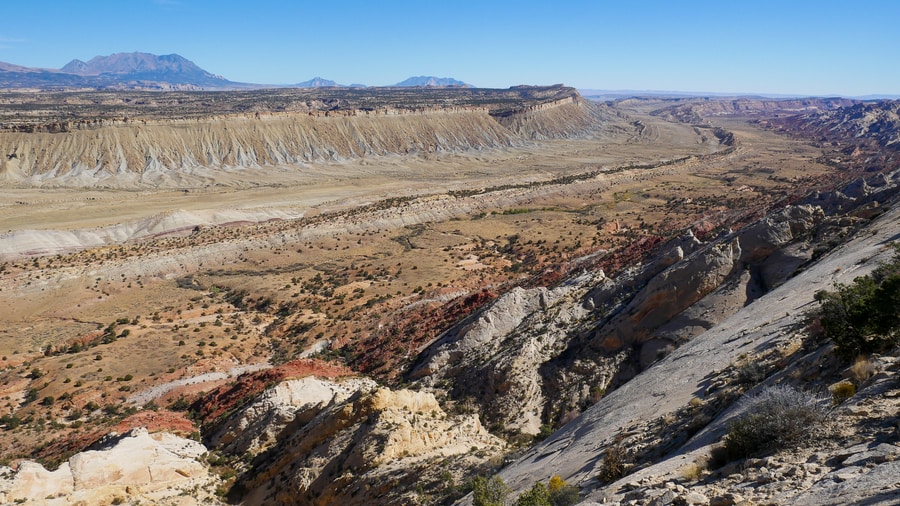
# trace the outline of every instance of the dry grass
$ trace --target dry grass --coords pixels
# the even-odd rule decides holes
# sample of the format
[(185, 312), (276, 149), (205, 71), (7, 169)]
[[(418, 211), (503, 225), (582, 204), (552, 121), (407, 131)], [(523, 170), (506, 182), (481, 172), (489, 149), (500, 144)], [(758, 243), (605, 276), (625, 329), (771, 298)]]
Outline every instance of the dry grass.
[(874, 364), (868, 356), (859, 356), (854, 361), (850, 368), (850, 373), (853, 379), (858, 383), (862, 383), (866, 381), (870, 378), (877, 372)]

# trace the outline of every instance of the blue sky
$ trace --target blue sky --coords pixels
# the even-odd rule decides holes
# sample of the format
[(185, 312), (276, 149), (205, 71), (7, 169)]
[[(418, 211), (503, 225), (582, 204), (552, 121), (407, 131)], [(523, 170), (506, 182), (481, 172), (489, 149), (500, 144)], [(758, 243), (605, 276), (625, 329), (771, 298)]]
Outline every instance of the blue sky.
[(445, 1), (119, 0), (5, 0), (0, 27), (0, 61), (35, 67), (59, 68), (71, 60), (122, 52), (178, 53), (207, 70), (235, 81), (289, 85), (318, 75), (345, 84), (388, 85), (417, 74), (452, 77), (483, 87), (563, 83), (581, 88), (834, 95), (900, 94), (900, 0), (817, 1), (795, 0), (641, 1)]

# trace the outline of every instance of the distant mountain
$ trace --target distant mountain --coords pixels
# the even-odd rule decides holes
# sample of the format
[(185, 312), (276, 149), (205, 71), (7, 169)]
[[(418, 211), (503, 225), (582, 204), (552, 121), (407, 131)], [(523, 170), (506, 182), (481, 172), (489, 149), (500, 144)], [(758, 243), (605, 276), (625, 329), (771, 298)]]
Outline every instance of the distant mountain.
[(79, 75), (84, 77), (95, 76), (117, 77), (119, 80), (156, 82), (172, 84), (187, 84), (205, 87), (227, 87), (233, 83), (221, 76), (207, 72), (192, 62), (177, 54), (163, 55), (159, 56), (147, 53), (135, 52), (131, 53), (118, 53), (107, 56), (97, 56), (86, 62), (75, 59), (59, 70), (64, 73)]
[(40, 69), (0, 63), (0, 88), (39, 88), (46, 89), (61, 88), (174, 89), (230, 89), (255, 87), (247, 84), (232, 82), (219, 75), (209, 73), (192, 62), (177, 54), (159, 56), (147, 53), (133, 52), (135, 53), (119, 53), (107, 56), (97, 56), (86, 62), (77, 59), (73, 60), (60, 69)]
[(398, 87), (473, 87), (473, 86), (462, 81), (451, 78), (442, 78), (431, 76), (419, 76), (415, 77), (411, 77), (394, 85)]
[(0, 62), (0, 89), (7, 89), (38, 88), (42, 89), (59, 88), (80, 88), (91, 87), (87, 80), (81, 76), (70, 74), (66, 74), (54, 69), (47, 69), (33, 68)]
[(332, 87), (345, 87), (339, 84), (332, 80), (324, 79), (320, 77), (315, 77), (311, 79), (303, 82), (301, 82), (294, 85), (299, 88), (309, 88)]

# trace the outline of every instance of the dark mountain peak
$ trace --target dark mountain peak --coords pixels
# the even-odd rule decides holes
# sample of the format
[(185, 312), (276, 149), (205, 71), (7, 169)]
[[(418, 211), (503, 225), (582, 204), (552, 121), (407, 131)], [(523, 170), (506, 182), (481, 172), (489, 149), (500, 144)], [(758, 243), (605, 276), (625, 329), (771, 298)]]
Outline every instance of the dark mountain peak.
[(453, 78), (443, 77), (445, 78), (430, 76), (414, 76), (407, 79), (394, 85), (400, 87), (473, 87), (473, 86), (462, 81), (457, 80)]

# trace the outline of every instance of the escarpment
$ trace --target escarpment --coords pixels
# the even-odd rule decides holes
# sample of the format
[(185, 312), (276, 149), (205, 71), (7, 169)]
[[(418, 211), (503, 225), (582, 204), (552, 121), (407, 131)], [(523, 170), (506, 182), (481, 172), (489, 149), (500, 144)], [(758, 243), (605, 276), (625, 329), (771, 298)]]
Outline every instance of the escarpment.
[(218, 171), (276, 168), (302, 172), (307, 164), (336, 162), (367, 157), (481, 150), (508, 147), (532, 140), (564, 137), (587, 132), (602, 124), (602, 106), (588, 102), (571, 89), (552, 87), (545, 94), (530, 91), (528, 97), (491, 94), (470, 96), (472, 91), (461, 97), (422, 97), (416, 107), (396, 108), (385, 98), (375, 104), (365, 96), (341, 101), (312, 101), (265, 107), (266, 101), (218, 112), (204, 102), (193, 106), (178, 119), (157, 118), (152, 109), (123, 109), (122, 114), (135, 113), (134, 117), (109, 115), (88, 122), (48, 115), (45, 121), (35, 124), (3, 123), (0, 127), (0, 181), (24, 184), (67, 186), (157, 187), (208, 184)]

